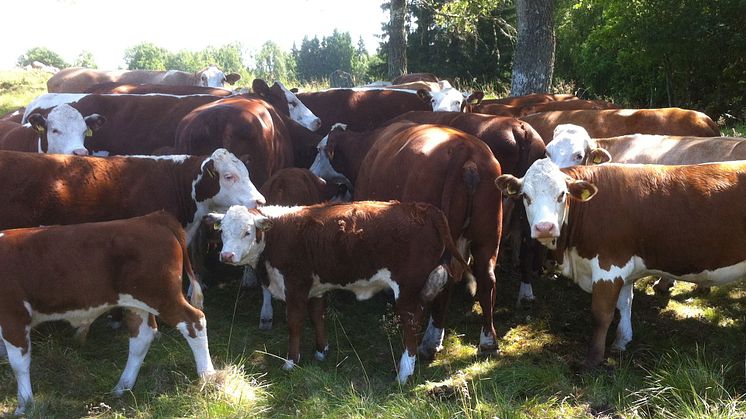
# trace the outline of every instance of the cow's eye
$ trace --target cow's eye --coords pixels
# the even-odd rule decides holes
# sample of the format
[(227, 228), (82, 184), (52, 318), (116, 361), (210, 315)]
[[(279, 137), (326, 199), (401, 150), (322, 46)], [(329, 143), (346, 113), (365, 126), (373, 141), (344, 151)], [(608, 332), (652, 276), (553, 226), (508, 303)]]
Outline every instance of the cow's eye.
[(237, 179), (236, 178), (233, 174), (226, 174), (224, 178), (225, 178), (226, 181), (233, 182)]
[(566, 193), (567, 192), (563, 191), (558, 195), (557, 202), (561, 202), (565, 199)]
[(52, 129), (52, 133), (55, 134), (60, 134), (60, 131), (59, 130), (55, 128), (56, 129)]
[(532, 201), (530, 197), (529, 196), (524, 194), (524, 200), (526, 205), (531, 205)]
[(250, 230), (248, 230), (244, 232), (243, 236), (244, 238), (249, 236), (250, 234)]
[(575, 153), (573, 157), (575, 158), (573, 159), (577, 161), (582, 160), (582, 154), (580, 153)]

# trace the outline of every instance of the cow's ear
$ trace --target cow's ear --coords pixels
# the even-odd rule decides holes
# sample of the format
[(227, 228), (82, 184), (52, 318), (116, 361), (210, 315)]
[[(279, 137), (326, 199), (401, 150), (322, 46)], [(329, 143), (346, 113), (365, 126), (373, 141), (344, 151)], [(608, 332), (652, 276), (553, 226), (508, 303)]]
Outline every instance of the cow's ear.
[(428, 91), (424, 89), (418, 89), (417, 92), (418, 97), (429, 104), (432, 97), (431, 93)]
[(504, 195), (512, 198), (516, 198), (522, 196), (522, 179), (517, 178), (514, 176), (507, 174), (498, 177), (495, 181), (497, 187)]
[(267, 217), (261, 216), (257, 216), (255, 219), (255, 225), (258, 230), (265, 231), (265, 232), (271, 229), (273, 225), (273, 222)]
[(270, 92), (270, 89), (266, 82), (262, 79), (257, 78), (252, 81), (252, 92), (260, 96), (265, 97), (269, 96)]
[(581, 180), (576, 180), (568, 179), (567, 184), (568, 190), (571, 197), (582, 202), (588, 201), (594, 197), (598, 191), (597, 187), (589, 182)]
[(241, 77), (239, 74), (235, 73), (231, 73), (227, 75), (225, 75), (226, 82), (231, 85), (237, 82)]
[(28, 117), (28, 121), (34, 129), (40, 133), (45, 132), (47, 125), (46, 117), (45, 119), (41, 114), (37, 113), (33, 113)]
[(205, 164), (203, 165), (201, 175), (194, 186), (195, 196), (195, 200), (198, 202), (204, 201), (215, 196), (220, 190), (220, 174), (216, 171), (213, 158), (209, 158)]
[(210, 213), (203, 217), (203, 221), (206, 225), (210, 226), (215, 230), (221, 230), (221, 223), (224, 217), (224, 214), (218, 213)]
[(295, 94), (299, 93), (299, 89), (297, 87), (293, 87), (295, 88), (290, 89), (290, 92), (294, 94)]
[(591, 150), (588, 158), (588, 162), (592, 164), (600, 164), (610, 162), (612, 158), (609, 152), (605, 149), (598, 147), (600, 148), (595, 148)]
[(93, 114), (83, 118), (91, 133), (86, 132), (86, 136), (92, 136), (92, 131), (96, 131), (101, 128), (101, 126), (108, 120), (104, 116), (97, 114)]
[(471, 105), (476, 105), (480, 104), (484, 97), (484, 93), (481, 91), (476, 91), (467, 97), (466, 102)]

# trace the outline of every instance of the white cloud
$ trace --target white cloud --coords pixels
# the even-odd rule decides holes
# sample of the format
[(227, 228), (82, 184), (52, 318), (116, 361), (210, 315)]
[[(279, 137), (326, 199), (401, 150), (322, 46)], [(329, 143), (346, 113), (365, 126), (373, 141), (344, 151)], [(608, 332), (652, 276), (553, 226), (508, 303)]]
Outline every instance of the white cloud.
[(350, 33), (355, 45), (361, 35), (369, 52), (376, 52), (382, 23), (389, 18), (380, 8), (382, 0), (275, 0), (263, 1), (243, 0), (202, 1), (192, 0), (118, 0), (28, 0), (24, 1), (3, 2), (4, 23), (0, 27), (0, 37), (3, 41), (0, 51), (0, 68), (11, 68), (20, 56), (32, 47), (47, 47), (71, 63), (83, 49), (91, 52), (101, 69), (112, 69), (123, 66), (124, 50), (141, 42), (151, 42), (172, 51), (185, 50), (197, 51), (211, 45), (218, 46), (237, 41), (250, 50), (258, 50), (265, 41), (272, 40), (288, 51), (294, 42), (299, 46), (304, 36), (329, 36), (334, 29)]

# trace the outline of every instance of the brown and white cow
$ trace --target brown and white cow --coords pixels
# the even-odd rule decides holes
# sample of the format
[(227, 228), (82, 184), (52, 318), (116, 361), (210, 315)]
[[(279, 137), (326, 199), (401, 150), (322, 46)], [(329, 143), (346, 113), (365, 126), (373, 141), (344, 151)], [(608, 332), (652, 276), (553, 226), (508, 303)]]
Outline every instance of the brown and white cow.
[(720, 132), (716, 123), (704, 113), (692, 110), (677, 108), (662, 108), (660, 109), (614, 109), (592, 110), (557, 111), (544, 112), (525, 116), (521, 118), (537, 130), (546, 143), (552, 141), (555, 128), (561, 124), (574, 124), (584, 127), (592, 138), (605, 138), (636, 133), (647, 134), (679, 135), (700, 136), (704, 137), (719, 136)]
[(1, 121), (3, 133), (0, 142), (0, 149), (5, 150), (35, 152), (55, 154), (64, 154), (85, 155), (89, 154), (84, 144), (85, 139), (90, 136), (106, 122), (106, 118), (97, 114), (92, 114), (84, 117), (76, 110), (69, 105), (63, 104), (52, 109), (46, 117), (37, 112), (31, 113), (26, 124), (15, 124), (9, 121)]
[[(456, 238), (463, 256), (469, 252), (474, 258), (474, 273), (477, 283), (477, 297), (482, 308), (483, 320), (479, 349), (481, 354), (495, 354), (498, 349), (492, 314), (495, 300), (495, 264), (500, 241), (502, 214), (501, 195), (492, 182), (501, 174), (500, 165), (484, 142), (465, 132), (447, 126), (400, 121), (370, 132), (358, 133), (335, 129), (319, 144), (319, 154), (310, 171), (331, 183), (342, 183), (348, 179), (354, 186), (353, 199), (358, 200), (399, 200), (405, 202), (426, 202), (437, 206), (443, 210), (448, 220), (452, 237)], [(419, 351), (425, 356), (432, 357), (442, 346), (446, 312), (451, 289), (449, 285), (433, 306), (432, 317)]]
[(153, 84), (128, 84), (116, 82), (108, 82), (94, 85), (87, 89), (81, 93), (106, 94), (160, 94), (183, 95), (189, 95), (202, 94), (220, 96), (230, 96), (238, 93), (231, 90), (219, 87), (190, 86)]
[(609, 164), (590, 166), (577, 166), (561, 169), (547, 158), (536, 161), (522, 179), (507, 175), (501, 176), (496, 183), (505, 194), (523, 198), (533, 236), (553, 250), (564, 275), (571, 278), (592, 296), (593, 335), (590, 350), (584, 361), (584, 367), (595, 367), (603, 360), (607, 332), (617, 307), (621, 313), (613, 348), (623, 351), (632, 338), (631, 309), (634, 281), (645, 276), (654, 275), (706, 285), (717, 285), (741, 279), (746, 273), (746, 238), (742, 233), (746, 227), (746, 199), (746, 161), (679, 166)]
[(116, 306), (128, 309), (127, 323), (130, 334), (128, 359), (122, 375), (113, 391), (118, 397), (133, 387), (155, 332), (148, 323), (148, 316), (156, 315), (170, 326), (178, 329), (187, 341), (194, 355), (198, 374), (201, 378), (214, 372), (209, 352), (205, 317), (203, 312), (188, 303), (182, 293), (182, 273), (187, 273), (195, 287), (193, 302), (201, 296), (189, 262), (184, 231), (175, 218), (163, 211), (131, 219), (63, 226), (39, 227), (0, 231), (0, 288), (0, 352), (5, 353), (16, 377), (18, 389), (18, 407), (15, 414), (21, 416), (33, 401), (30, 373), (31, 349), (30, 329), (45, 321), (66, 320), (75, 328), (86, 328), (98, 317)]
[(343, 289), (354, 292), (359, 300), (364, 300), (385, 289), (393, 290), (397, 313), (402, 322), (405, 349), (399, 364), (398, 381), (403, 384), (414, 371), (417, 348), (417, 334), (421, 326), (424, 308), (447, 283), (452, 264), (465, 268), (465, 261), (461, 258), (450, 234), (444, 214), (434, 206), (421, 203), (375, 202), (355, 202), (357, 203), (291, 207), (272, 206), (251, 210), (238, 206), (231, 207), (224, 217), (216, 213), (215, 218), (221, 221), (223, 246), (220, 256), (224, 263), (250, 266), (266, 270), (269, 290), (274, 297), (286, 301), (289, 333), (289, 346), (285, 369), (292, 369), (300, 360), (300, 336), (307, 310), (310, 311), (316, 337), (316, 360), (325, 360), (329, 347), (325, 332), (323, 294), (328, 290)]
[(500, 104), (519, 107), (529, 106), (533, 104), (560, 101), (579, 100), (577, 96), (569, 94), (548, 94), (536, 93), (527, 95), (504, 97), (506, 98), (484, 100), (483, 104)]
[(392, 80), (392, 85), (414, 82), (421, 81), (438, 83), (439, 79), (437, 76), (431, 73), (406, 73), (408, 74), (403, 74), (397, 77)]
[(20, 108), (8, 112), (0, 117), (0, 121), (10, 121), (18, 123), (22, 122), (23, 115), (25, 111), (25, 107), (20, 107)]
[(240, 75), (235, 73), (226, 74), (214, 64), (193, 73), (176, 70), (161, 71), (147, 70), (129, 70), (109, 71), (75, 67), (63, 69), (52, 76), (47, 82), (47, 89), (49, 93), (81, 93), (86, 91), (94, 85), (103, 83), (114, 82), (125, 84), (156, 84), (176, 86), (182, 86), (223, 87), (225, 82), (232, 84), (240, 79)]
[(518, 104), (514, 105), (484, 101), (474, 105), (467, 106), (466, 111), (476, 113), (490, 114), (500, 116), (507, 116), (520, 117), (536, 113), (559, 110), (603, 109), (615, 109), (619, 107), (612, 103), (600, 100), (584, 100), (576, 98), (572, 100), (558, 100), (535, 103)]
[[(163, 208), (176, 217), (186, 229), (189, 243), (203, 217), (211, 211), (220, 211), (237, 204), (253, 207), (264, 203), (264, 199), (250, 180), (246, 166), (225, 149), (220, 149), (207, 156), (121, 157), (106, 158), (54, 155), (0, 151), (0, 186), (6, 198), (0, 206), (0, 229), (113, 220), (143, 215)], [(33, 174), (19, 177), (18, 173)]]
[[(541, 138), (529, 124), (514, 118), (459, 112), (440, 112), (412, 111), (393, 119), (387, 123), (405, 120), (419, 123), (440, 124), (452, 127), (473, 135), (486, 143), (500, 164), (502, 173), (523, 176), (528, 168), (535, 160), (545, 157), (545, 147)], [(503, 238), (510, 236), (512, 252), (512, 264), (509, 269), (511, 274), (520, 277), (521, 284), (519, 290), (517, 304), (522, 306), (535, 300), (532, 287), (533, 278), (538, 270), (536, 266), (539, 261), (537, 253), (541, 253), (540, 245), (529, 238), (525, 220), (525, 213), (521, 205), (514, 206), (514, 200), (506, 200), (504, 208), (504, 221)]]

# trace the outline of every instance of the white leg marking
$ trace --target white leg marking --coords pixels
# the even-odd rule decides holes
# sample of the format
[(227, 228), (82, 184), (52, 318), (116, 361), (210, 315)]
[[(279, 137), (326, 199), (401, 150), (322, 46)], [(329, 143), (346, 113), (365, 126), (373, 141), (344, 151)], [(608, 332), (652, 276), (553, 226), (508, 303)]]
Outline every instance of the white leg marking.
[(176, 328), (180, 331), (187, 341), (193, 353), (195, 360), (197, 372), (200, 377), (204, 377), (215, 372), (210, 355), (209, 350), (205, 317), (202, 317), (199, 321), (202, 330), (193, 329), (197, 336), (193, 337), (190, 336), (186, 323), (182, 322), (177, 324)]
[(249, 265), (245, 266), (243, 271), (241, 283), (241, 287), (246, 288), (250, 288), (256, 286), (258, 281), (256, 274), (253, 268), (252, 269)]
[(322, 352), (317, 351), (316, 350), (314, 355), (316, 360), (321, 362), (325, 361), (329, 350), (329, 346), (327, 344)]
[(31, 386), (30, 375), (31, 348), (27, 330), (27, 341), (28, 351), (23, 355), (22, 348), (14, 346), (7, 341), (3, 339), (4, 345), (6, 349), (9, 362), (14, 372), (17, 382), (18, 392), (17, 390), (18, 406), (14, 414), (17, 416), (24, 414), (27, 405), (33, 404), (33, 394)]
[(436, 327), (434, 325), (432, 317), (430, 317), (428, 326), (417, 351), (424, 356), (431, 357), (443, 349), (444, 329)]
[(409, 355), (407, 350), (405, 349), (401, 358), (399, 366), (399, 370), (398, 374), (397, 379), (400, 384), (405, 384), (414, 371), (416, 360), (416, 355)]
[(532, 284), (528, 283), (521, 282), (520, 285), (517, 304), (521, 305), (523, 301), (532, 302), (536, 299), (532, 291)]
[(288, 371), (292, 370), (295, 366), (295, 364), (293, 360), (287, 359), (284, 364), (282, 368), (283, 370)]
[(492, 348), (496, 347), (496, 342), (489, 332), (482, 329), (482, 331), (480, 335), (480, 342), (479, 346), (482, 348)]
[(633, 285), (632, 283), (626, 284), (621, 288), (616, 307), (619, 311), (620, 315), (620, 320), (617, 328), (615, 340), (612, 345), (612, 348), (619, 351), (624, 351), (627, 345), (632, 339), (633, 334), (631, 322), (631, 309), (633, 297)]
[(272, 295), (267, 287), (262, 286), (263, 301), (260, 315), (260, 319), (259, 330), (271, 330), (273, 325), (273, 316)]
[(141, 318), (141, 323), (138, 331), (138, 335), (129, 339), (129, 356), (125, 368), (119, 381), (113, 391), (115, 396), (121, 397), (125, 391), (132, 388), (137, 378), (140, 368), (154, 337), (154, 331), (148, 324), (148, 313), (142, 310), (134, 309), (130, 309)]

